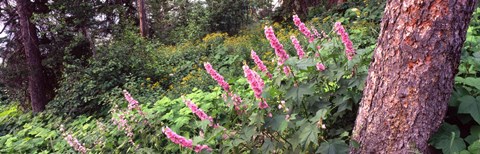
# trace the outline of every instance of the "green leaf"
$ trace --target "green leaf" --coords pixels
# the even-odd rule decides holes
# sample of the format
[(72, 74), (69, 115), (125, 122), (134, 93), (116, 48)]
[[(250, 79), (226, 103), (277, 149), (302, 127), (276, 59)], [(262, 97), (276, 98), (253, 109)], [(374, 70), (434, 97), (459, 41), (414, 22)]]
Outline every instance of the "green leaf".
[(288, 122), (285, 119), (285, 115), (276, 115), (272, 118), (268, 118), (266, 124), (265, 122), (265, 126), (271, 128), (271, 129), (279, 132), (283, 132), (287, 127), (288, 126)]
[(194, 145), (195, 145), (205, 140), (204, 137), (198, 136), (193, 137), (193, 141), (192, 139)]
[(349, 152), (349, 148), (347, 144), (343, 141), (339, 139), (335, 139), (331, 140), (326, 141), (328, 142), (323, 142), (320, 146), (316, 152), (316, 153), (327, 154), (345, 154)]
[(250, 121), (249, 125), (256, 124), (264, 123), (264, 116), (261, 116), (263, 115), (257, 113), (253, 113), (249, 118)]
[(431, 137), (430, 142), (435, 148), (440, 149), (441, 149), (443, 153), (452, 153), (459, 152), (465, 149), (466, 147), (464, 140), (460, 137), (460, 131), (456, 125), (451, 125), (447, 123), (444, 123), (436, 133)]
[(291, 99), (297, 102), (301, 102), (305, 94), (306, 95), (310, 95), (314, 93), (313, 86), (313, 84), (302, 84), (297, 87), (294, 86), (289, 89), (286, 95), (287, 100), (288, 99)]
[(301, 144), (305, 147), (307, 147), (309, 143), (314, 143), (312, 144), (318, 145), (318, 141), (317, 143), (319, 130), (316, 126), (317, 125), (311, 124), (310, 123), (306, 125), (308, 126), (303, 127), (303, 128), (300, 134), (300, 140)]
[(309, 68), (307, 67), (312, 67), (316, 65), (315, 61), (313, 59), (309, 58), (304, 58), (306, 59), (302, 59), (298, 61), (295, 65), (298, 69), (302, 70), (306, 70)]
[(261, 149), (263, 153), (271, 153), (269, 152), (275, 149), (275, 147), (273, 143), (272, 143), (271, 139), (267, 138), (264, 140), (264, 142), (261, 148)]
[(479, 96), (476, 100), (473, 96), (468, 95), (460, 98), (459, 99), (460, 103), (461, 101), (458, 111), (458, 113), (461, 113), (470, 114), (475, 121), (479, 124), (480, 124), (480, 98)]
[(480, 140), (478, 140), (472, 144), (468, 147), (468, 151), (475, 154), (479, 154), (480, 152)]
[(474, 87), (479, 90), (480, 90), (480, 78), (476, 78), (470, 77), (464, 78), (460, 77), (456, 77), (455, 80), (457, 82), (462, 83), (469, 86)]
[(309, 119), (312, 121), (318, 121), (320, 118), (325, 119), (327, 114), (328, 114), (328, 110), (326, 109), (321, 109), (317, 111), (315, 116), (312, 118)]
[(245, 134), (241, 137), (245, 140), (250, 140), (252, 137), (256, 132), (256, 128), (252, 126), (247, 126), (243, 128), (243, 132)]
[(473, 144), (475, 141), (480, 140), (480, 126), (474, 126), (470, 128), (470, 135), (465, 138), (465, 142), (466, 140), (468, 144)]

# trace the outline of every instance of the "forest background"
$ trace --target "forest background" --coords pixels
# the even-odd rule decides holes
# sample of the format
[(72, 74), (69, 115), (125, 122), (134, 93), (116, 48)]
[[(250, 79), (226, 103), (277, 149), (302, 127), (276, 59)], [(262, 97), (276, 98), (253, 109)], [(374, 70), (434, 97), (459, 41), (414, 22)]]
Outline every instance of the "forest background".
[[(385, 1), (370, 0), (356, 1), (285, 0), (278, 2), (267, 0), (211, 0), (199, 1), (177, 0), (144, 0), (144, 22), (139, 15), (138, 1), (128, 0), (58, 1), (36, 0), (28, 5), (32, 14), (30, 21), (35, 27), (43, 71), (46, 77), (44, 93), (48, 103), (43, 112), (32, 112), (30, 96), (28, 89), (28, 66), (20, 34), (20, 25), (15, 2), (10, 0), (0, 2), (0, 19), (3, 23), (0, 39), (0, 153), (119, 153), (123, 152), (158, 153), (226, 152), (235, 153), (257, 152), (262, 153), (287, 153), (301, 151), (307, 153), (348, 153), (349, 146), (356, 147), (356, 142), (350, 139), (368, 69), (379, 33)], [(445, 121), (429, 142), (432, 151), (447, 153), (480, 153), (480, 62), (480, 9), (476, 8), (472, 17), (462, 52), (462, 57)], [(285, 61), (292, 71), (286, 74), (274, 59), (276, 54), (265, 34), (264, 26), (272, 26), (278, 39), (291, 58)], [(357, 52), (351, 60), (345, 57), (344, 45), (334, 29), (335, 22), (340, 22), (345, 28)], [(250, 89), (250, 80), (244, 76), (245, 65), (258, 72), (265, 84), (260, 97)], [(293, 18), (297, 14), (310, 30), (316, 29), (319, 33), (312, 42), (298, 28)], [(226, 81), (230, 86), (228, 90), (220, 86), (205, 66), (207, 61)], [(263, 72), (250, 57), (253, 49), (269, 70)], [(179, 140), (190, 142), (190, 147), (172, 142), (172, 134), (164, 133), (170, 130), (185, 138)], [(291, 36), (295, 36), (305, 53), (304, 59), (300, 57)], [(189, 100), (210, 116), (197, 118), (198, 110), (193, 110)], [(259, 101), (267, 100), (269, 108), (264, 109)]]

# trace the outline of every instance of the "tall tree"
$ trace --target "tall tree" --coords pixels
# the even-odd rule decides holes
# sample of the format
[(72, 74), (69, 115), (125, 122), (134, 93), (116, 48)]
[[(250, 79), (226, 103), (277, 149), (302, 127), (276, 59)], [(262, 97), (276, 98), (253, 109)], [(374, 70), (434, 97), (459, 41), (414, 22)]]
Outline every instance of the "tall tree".
[(455, 76), (459, 62), (461, 50), (472, 13), (476, 5), (476, 0), (449, 0), (445, 1), (431, 0), (388, 0), (382, 21), (380, 34), (369, 71), (367, 81), (352, 137), (361, 145), (358, 149), (352, 149), (352, 153), (410, 153), (417, 149), (423, 153), (428, 153), (428, 138), (437, 130), (445, 115), (447, 106), (452, 90)]
[(148, 29), (146, 17), (145, 4), (144, 0), (137, 0), (137, 5), (139, 18), (139, 22), (140, 32), (142, 37), (146, 37), (148, 33)]
[(17, 11), (19, 19), (20, 25), (21, 36), (23, 47), (26, 57), (28, 68), (28, 89), (33, 112), (40, 112), (44, 110), (46, 105), (48, 101), (46, 95), (46, 79), (41, 62), (40, 51), (38, 45), (38, 38), (35, 26), (30, 20), (32, 16), (33, 12), (31, 6), (32, 6), (31, 1), (27, 0), (16, 0), (17, 6)]

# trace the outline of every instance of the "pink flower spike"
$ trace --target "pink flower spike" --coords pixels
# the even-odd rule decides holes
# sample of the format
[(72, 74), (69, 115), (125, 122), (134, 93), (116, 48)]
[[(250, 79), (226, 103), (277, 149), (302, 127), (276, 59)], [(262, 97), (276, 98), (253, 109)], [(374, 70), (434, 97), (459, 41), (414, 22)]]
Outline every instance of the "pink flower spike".
[(272, 74), (269, 73), (267, 68), (264, 64), (263, 61), (261, 61), (259, 57), (254, 50), (251, 50), (251, 57), (254, 61), (257, 66), (262, 72), (266, 73), (266, 74), (270, 79), (272, 78)]
[(294, 46), (297, 52), (298, 58), (301, 59), (303, 58), (305, 54), (299, 42), (296, 38), (295, 36), (291, 36), (290, 38), (292, 42), (292, 43)]
[(314, 38), (311, 33), (309, 29), (305, 26), (305, 24), (301, 22), (300, 18), (296, 15), (293, 15), (293, 19), (294, 23), (305, 36), (306, 37), (309, 39), (309, 43), (312, 43), (314, 39)]
[(201, 120), (206, 120), (210, 121), (210, 125), (213, 126), (213, 119), (212, 117), (207, 115), (203, 110), (199, 109), (197, 105), (196, 105), (190, 100), (187, 99), (185, 100), (184, 101), (188, 108), (189, 107), (192, 112), (193, 113), (197, 115)]
[(163, 129), (162, 127), (162, 131), (167, 137), (169, 139), (176, 144), (186, 148), (193, 149), (197, 153), (201, 152), (203, 150), (211, 151), (213, 150), (206, 145), (197, 145), (194, 147), (193, 147), (193, 143), (191, 139), (187, 139), (184, 137), (179, 135), (174, 132), (168, 127), (164, 127)]
[(254, 92), (254, 94), (256, 98), (261, 99), (261, 95), (264, 87), (264, 83), (262, 79), (256, 72), (252, 70), (246, 65), (244, 65), (243, 68), (245, 77), (247, 78), (247, 82), (248, 81), (251, 88)]
[(66, 135), (64, 139), (65, 139), (70, 146), (74, 148), (74, 150), (79, 152), (83, 154), (87, 153), (87, 149), (85, 148), (83, 144), (78, 141), (77, 138), (74, 137), (70, 134), (65, 133), (64, 135)]
[(345, 30), (343, 26), (342, 26), (340, 22), (336, 22), (334, 26), (334, 28), (337, 33), (341, 38), (343, 45), (344, 43), (345, 48), (345, 52), (348, 60), (351, 60), (355, 54), (355, 50), (353, 48), (353, 44), (349, 38), (348, 34)]
[(222, 76), (214, 70), (210, 63), (206, 62), (205, 64), (204, 62), (204, 66), (207, 72), (211, 75), (213, 79), (217, 81), (220, 86), (226, 91), (228, 92), (230, 87), (229, 88), (229, 84), (224, 80), (223, 76)]
[(324, 71), (326, 69), (324, 65), (321, 63), (317, 63), (316, 66), (317, 70), (320, 71)]
[(176, 144), (177, 144), (184, 147), (192, 149), (192, 141), (191, 139), (187, 139), (184, 137), (179, 135), (174, 132), (168, 127), (164, 127), (163, 129), (162, 127), (162, 131), (167, 137), (169, 139)]
[(128, 110), (129, 108), (130, 110), (138, 108), (138, 103), (139, 105), (138, 101), (137, 101), (133, 98), (132, 97), (128, 91), (127, 90), (123, 90), (124, 95), (125, 99), (129, 102), (128, 106)]
[(274, 33), (273, 29), (270, 25), (270, 27), (265, 26), (265, 33), (266, 37), (269, 41), (272, 48), (274, 48), (275, 52), (279, 59), (278, 61), (278, 65), (283, 65), (284, 63), (289, 57), (285, 50), (284, 50), (283, 46), (276, 37)]

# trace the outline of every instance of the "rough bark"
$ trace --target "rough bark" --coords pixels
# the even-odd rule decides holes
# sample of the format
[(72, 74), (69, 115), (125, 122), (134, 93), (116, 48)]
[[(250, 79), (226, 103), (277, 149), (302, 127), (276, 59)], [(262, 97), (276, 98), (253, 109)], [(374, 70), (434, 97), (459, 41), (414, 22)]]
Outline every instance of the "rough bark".
[(388, 0), (381, 26), (381, 31), (369, 70), (367, 81), (353, 133), (353, 139), (361, 145), (358, 149), (351, 148), (351, 153), (411, 153), (417, 150), (423, 153), (428, 153), (428, 138), (437, 130), (445, 115), (448, 101), (452, 91), (454, 79), (459, 64), (461, 49), (472, 13), (475, 7), (476, 0)]
[(140, 32), (142, 37), (146, 37), (148, 33), (148, 29), (146, 21), (146, 19), (145, 4), (144, 0), (137, 0), (138, 13), (139, 17), (139, 22)]
[(40, 112), (44, 110), (46, 105), (48, 101), (46, 95), (46, 79), (41, 62), (40, 51), (38, 47), (38, 38), (34, 24), (29, 21), (32, 16), (32, 11), (30, 7), (31, 3), (29, 0), (16, 0), (17, 4), (17, 11), (19, 18), (21, 37), (24, 50), (25, 51), (28, 68), (28, 89), (33, 112)]

